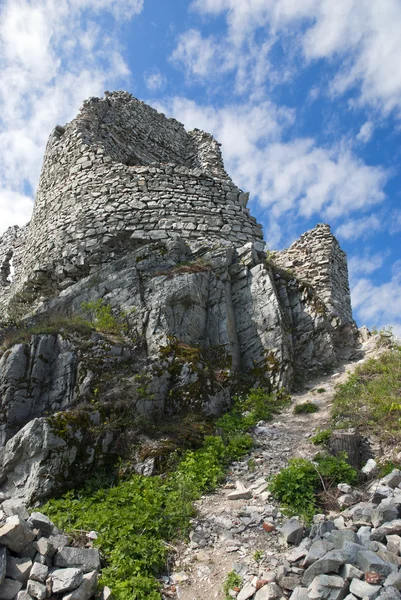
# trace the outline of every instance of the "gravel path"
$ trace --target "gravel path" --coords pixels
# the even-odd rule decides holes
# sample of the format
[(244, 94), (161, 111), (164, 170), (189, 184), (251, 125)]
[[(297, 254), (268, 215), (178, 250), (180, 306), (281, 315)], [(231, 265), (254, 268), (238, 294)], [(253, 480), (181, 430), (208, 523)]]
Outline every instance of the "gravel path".
[[(277, 528), (282, 521), (279, 506), (275, 505), (266, 489), (266, 478), (287, 466), (289, 459), (297, 457), (310, 458), (317, 453), (318, 448), (310, 443), (309, 438), (319, 428), (324, 429), (329, 426), (331, 407), (336, 385), (345, 381), (358, 364), (380, 353), (376, 345), (376, 340), (374, 336), (363, 347), (363, 358), (356, 362), (344, 363), (334, 374), (320, 377), (310, 382), (307, 390), (292, 395), (292, 404), (275, 417), (273, 422), (263, 423), (253, 434), (257, 446), (245, 460), (233, 463), (225, 484), (214, 493), (203, 497), (197, 503), (198, 515), (193, 524), (192, 541), (187, 545), (182, 545), (178, 550), (173, 578), (176, 584), (176, 593), (180, 600), (224, 600), (223, 583), (235, 564), (236, 571), (245, 574), (253, 573), (260, 579), (268, 579), (282, 560), (288, 549), (281, 542)], [(294, 405), (310, 401), (319, 405), (319, 411), (311, 414), (294, 414)], [(236, 489), (236, 482), (243, 484), (251, 493), (250, 498), (232, 500), (227, 497)]]

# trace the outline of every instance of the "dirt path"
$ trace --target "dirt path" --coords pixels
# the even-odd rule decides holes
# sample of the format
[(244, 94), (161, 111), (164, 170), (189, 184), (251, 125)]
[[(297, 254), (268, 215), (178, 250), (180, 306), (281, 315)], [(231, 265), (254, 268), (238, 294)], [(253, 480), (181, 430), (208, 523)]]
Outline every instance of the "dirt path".
[[(292, 395), (292, 405), (281, 412), (273, 421), (256, 428), (254, 435), (256, 446), (246, 460), (234, 463), (228, 475), (226, 484), (214, 493), (203, 497), (197, 502), (198, 516), (194, 521), (190, 544), (179, 548), (173, 577), (176, 581), (177, 595), (181, 600), (224, 600), (223, 585), (228, 572), (234, 569), (241, 575), (253, 574), (260, 579), (268, 579), (275, 570), (288, 550), (281, 542), (275, 526), (280, 523), (279, 507), (275, 506), (266, 490), (266, 478), (287, 466), (288, 459), (298, 457), (309, 458), (317, 453), (317, 447), (310, 443), (309, 439), (315, 430), (328, 428), (330, 420), (330, 411), (336, 385), (345, 381), (358, 364), (379, 353), (375, 338), (371, 338), (362, 348), (364, 356), (361, 361), (344, 363), (333, 375), (320, 377), (310, 382), (306, 391)], [(312, 401), (320, 407), (318, 413), (294, 415), (294, 405)], [(253, 493), (249, 499), (229, 500), (228, 495), (235, 490), (237, 480)]]

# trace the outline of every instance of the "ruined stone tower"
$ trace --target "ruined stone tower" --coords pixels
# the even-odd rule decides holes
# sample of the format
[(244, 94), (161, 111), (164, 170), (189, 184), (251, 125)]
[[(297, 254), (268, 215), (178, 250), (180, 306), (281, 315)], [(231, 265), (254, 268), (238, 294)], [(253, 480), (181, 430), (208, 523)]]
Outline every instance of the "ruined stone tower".
[[(56, 287), (65, 285), (88, 273), (92, 267), (149, 241), (165, 240), (178, 234), (190, 242), (207, 242), (226, 241), (238, 246), (250, 241), (262, 241), (262, 228), (250, 214), (246, 205), (248, 196), (236, 186), (225, 172), (219, 146), (212, 136), (198, 130), (188, 133), (178, 121), (170, 119), (125, 92), (106, 93), (104, 99), (92, 98), (85, 102), (77, 118), (64, 127), (56, 126), (48, 142), (31, 222), (26, 229), (10, 231), (0, 244), (0, 259), (3, 276), (0, 285), (14, 292), (24, 292), (25, 296), (37, 295), (43, 285), (53, 281)], [(12, 256), (15, 273), (13, 287), (7, 284), (8, 265)]]

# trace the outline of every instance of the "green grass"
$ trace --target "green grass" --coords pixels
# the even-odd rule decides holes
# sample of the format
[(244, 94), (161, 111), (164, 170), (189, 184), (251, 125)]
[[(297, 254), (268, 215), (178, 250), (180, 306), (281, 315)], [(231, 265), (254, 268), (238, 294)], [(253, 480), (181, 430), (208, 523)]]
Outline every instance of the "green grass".
[(338, 428), (357, 427), (361, 433), (379, 434), (381, 438), (392, 438), (401, 439), (401, 347), (396, 347), (383, 354), (377, 359), (370, 359), (365, 364), (358, 366), (354, 373), (350, 376), (347, 382), (339, 386), (334, 397), (332, 413), (334, 425)]
[(212, 490), (223, 480), (229, 463), (246, 455), (252, 447), (252, 437), (246, 432), (260, 420), (268, 418), (287, 400), (286, 396), (269, 395), (261, 389), (251, 389), (248, 395), (236, 397), (231, 411), (215, 422), (216, 435), (205, 437), (199, 449), (173, 454), (170, 461), (170, 472), (163, 476), (146, 477), (135, 475), (126, 480), (112, 483), (110, 487), (95, 485), (91, 481), (83, 489), (69, 492), (60, 499), (49, 501), (42, 509), (61, 529), (72, 532), (79, 530), (95, 530), (100, 534), (97, 543), (108, 565), (102, 570), (101, 584), (109, 586), (117, 600), (157, 600), (161, 598), (156, 577), (165, 571), (168, 549), (166, 542), (172, 541), (188, 533), (193, 512), (193, 501), (204, 493)]
[(299, 404), (294, 407), (294, 412), (295, 414), (314, 413), (318, 411), (319, 409), (317, 405), (312, 402), (304, 402), (306, 403)]
[(243, 579), (234, 571), (230, 571), (227, 575), (225, 582), (223, 586), (223, 590), (225, 594), (225, 600), (232, 600), (232, 598), (229, 593), (229, 591), (235, 588), (241, 587), (243, 583)]

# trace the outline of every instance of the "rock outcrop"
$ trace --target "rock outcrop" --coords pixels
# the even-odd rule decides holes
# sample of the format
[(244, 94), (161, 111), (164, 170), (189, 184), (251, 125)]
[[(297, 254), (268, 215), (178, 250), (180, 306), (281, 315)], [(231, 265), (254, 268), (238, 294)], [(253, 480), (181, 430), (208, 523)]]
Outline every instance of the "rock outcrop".
[[(138, 430), (135, 419), (141, 415), (154, 420), (197, 413), (201, 415), (217, 415), (229, 406), (232, 394), (257, 385), (272, 391), (293, 386), (355, 354), (358, 334), (352, 317), (346, 259), (328, 225), (320, 225), (308, 232), (286, 252), (266, 254), (261, 229), (246, 207), (249, 195), (238, 188), (225, 172), (218, 142), (202, 131), (186, 132), (182, 125), (121, 91), (87, 101), (76, 119), (64, 127), (57, 126), (49, 138), (32, 220), (25, 228), (10, 228), (0, 240), (0, 305), (9, 325), (2, 331), (3, 345), (0, 367), (0, 491), (6, 497), (15, 495), (31, 502), (74, 483), (90, 469), (134, 444)], [(87, 311), (101, 305), (118, 326), (103, 333), (96, 332)], [(149, 473), (158, 461), (141, 452), (142, 468)], [(34, 445), (41, 436), (46, 443)], [(77, 469), (80, 460), (85, 468)]]

